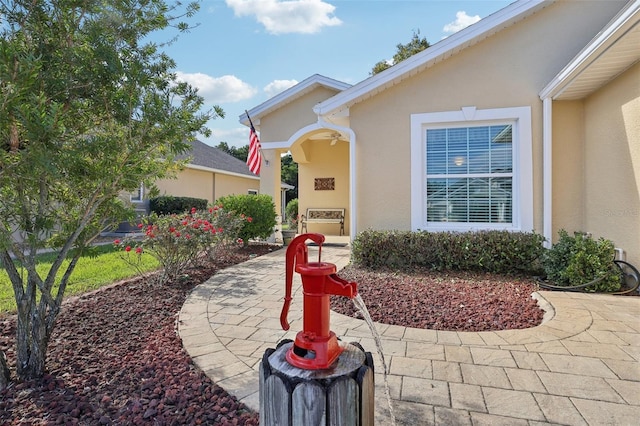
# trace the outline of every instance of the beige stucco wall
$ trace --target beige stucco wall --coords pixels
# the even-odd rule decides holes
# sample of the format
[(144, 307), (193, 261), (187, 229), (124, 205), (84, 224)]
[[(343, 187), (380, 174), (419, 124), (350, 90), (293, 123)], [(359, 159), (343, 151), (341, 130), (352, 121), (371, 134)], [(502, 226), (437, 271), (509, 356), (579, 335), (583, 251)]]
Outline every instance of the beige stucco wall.
[[(304, 144), (304, 148), (310, 163), (299, 165), (298, 185), (299, 203), (299, 214), (305, 214), (307, 208), (323, 207), (328, 208), (345, 208), (345, 235), (349, 235), (350, 224), (349, 219), (349, 143), (341, 141), (332, 146), (328, 140), (316, 141), (307, 140)], [(339, 235), (340, 228), (339, 224), (308, 224), (307, 232), (317, 232), (327, 235)], [(314, 190), (315, 178), (335, 178), (335, 190)]]
[(542, 232), (542, 104), (538, 93), (588, 42), (620, 9), (624, 2), (606, 1), (589, 2), (587, 7), (584, 2), (562, 1), (553, 4), (514, 26), (503, 31), (362, 102), (350, 108), (350, 124), (356, 135), (357, 190), (356, 194), (358, 232), (368, 228), (385, 229), (410, 229), (410, 116), (414, 113), (457, 111), (466, 106), (475, 106), (480, 109), (530, 106), (532, 111), (534, 210), (534, 225), (537, 232)]
[(189, 168), (186, 168), (179, 172), (176, 179), (169, 179), (159, 180), (156, 184), (158, 187), (161, 195), (169, 195), (191, 197), (205, 199), (210, 203), (223, 196), (233, 194), (247, 194), (249, 189), (258, 190), (260, 184), (258, 180), (254, 179), (228, 175)]
[(307, 125), (312, 124), (317, 122), (317, 117), (312, 108), (318, 103), (331, 97), (337, 93), (337, 91), (321, 86), (315, 89), (261, 118), (260, 125), (260, 136), (262, 142), (286, 141), (296, 132)]
[(585, 207), (584, 230), (590, 232), (596, 237), (603, 237), (614, 241), (615, 245), (626, 250), (628, 260), (636, 266), (640, 266), (640, 64), (637, 64), (615, 80), (586, 99), (584, 109), (585, 137), (584, 160), (585, 168), (584, 191)]
[(582, 101), (558, 101), (553, 103), (552, 110), (552, 138), (553, 142), (552, 153), (552, 190), (552, 233), (555, 243), (560, 229), (564, 229), (571, 233), (575, 231), (584, 231), (584, 177), (584, 106)]
[(228, 175), (217, 173), (215, 176), (215, 199), (217, 199), (224, 196), (236, 194), (248, 194), (249, 190), (259, 191), (260, 182), (258, 180), (236, 176)]

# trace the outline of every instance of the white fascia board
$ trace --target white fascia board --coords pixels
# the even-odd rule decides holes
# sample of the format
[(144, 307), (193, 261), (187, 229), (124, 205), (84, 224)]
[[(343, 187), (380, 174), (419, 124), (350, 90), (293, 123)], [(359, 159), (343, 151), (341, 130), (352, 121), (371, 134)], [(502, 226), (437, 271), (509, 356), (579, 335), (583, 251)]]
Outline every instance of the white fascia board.
[(185, 167), (191, 169), (216, 173), (232, 176), (251, 179), (259, 180), (261, 177), (253, 175), (248, 175), (232, 172), (226, 171), (224, 170), (211, 168), (203, 166), (191, 164), (187, 164)]
[(447, 58), (463, 48), (491, 35), (507, 27), (524, 15), (530, 14), (545, 6), (552, 4), (556, 0), (519, 0), (511, 4), (476, 23), (458, 32), (382, 72), (371, 77), (316, 105), (313, 109), (316, 114), (324, 116), (335, 113), (352, 105), (358, 99), (372, 93), (378, 92), (412, 74), (422, 67), (427, 67)]
[[(264, 112), (278, 108), (280, 106), (290, 102), (311, 90), (317, 86), (323, 86), (335, 90), (342, 91), (351, 87), (351, 84), (346, 83), (317, 74), (314, 74), (301, 82), (287, 89), (248, 111), (255, 126), (259, 126), (259, 121), (260, 117)], [(239, 122), (247, 127), (250, 124), (246, 113), (239, 115)]]
[(278, 149), (289, 149), (290, 145), (289, 141), (278, 141), (274, 142), (261, 142), (261, 147), (263, 150)]
[(552, 80), (539, 94), (541, 99), (558, 97), (566, 89), (575, 78), (592, 64), (594, 60), (615, 43), (619, 34), (622, 34), (637, 23), (639, 18), (638, 13), (640, 9), (640, 0), (632, 0), (621, 11), (570, 63), (558, 74)]

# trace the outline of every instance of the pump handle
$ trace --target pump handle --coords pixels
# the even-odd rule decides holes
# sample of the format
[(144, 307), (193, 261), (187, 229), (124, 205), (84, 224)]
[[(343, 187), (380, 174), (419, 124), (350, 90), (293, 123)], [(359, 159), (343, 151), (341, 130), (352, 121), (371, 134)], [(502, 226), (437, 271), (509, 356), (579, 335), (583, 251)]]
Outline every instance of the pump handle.
[(324, 235), (316, 233), (308, 233), (297, 236), (293, 239), (287, 248), (286, 254), (285, 275), (285, 294), (284, 303), (280, 318), (281, 325), (284, 331), (289, 330), (290, 326), (287, 319), (289, 309), (292, 298), (292, 288), (293, 274), (297, 263), (305, 264), (308, 263), (308, 249), (306, 245), (306, 240), (310, 239), (321, 247), (325, 239)]

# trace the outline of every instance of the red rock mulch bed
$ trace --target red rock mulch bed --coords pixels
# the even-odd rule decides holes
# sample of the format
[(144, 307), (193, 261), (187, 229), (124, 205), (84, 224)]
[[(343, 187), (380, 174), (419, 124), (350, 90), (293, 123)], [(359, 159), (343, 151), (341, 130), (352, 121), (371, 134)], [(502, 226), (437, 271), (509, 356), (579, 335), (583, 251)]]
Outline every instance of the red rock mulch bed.
[[(430, 271), (410, 273), (372, 272), (349, 266), (339, 274), (343, 278), (358, 283), (358, 290), (373, 320), (380, 323), (437, 330), (468, 331), (491, 331), (534, 327), (542, 322), (544, 312), (530, 295), (537, 290), (537, 284), (530, 278), (480, 273), (458, 272), (436, 272)], [(332, 301), (332, 309), (349, 316), (361, 317), (349, 299), (335, 297)]]

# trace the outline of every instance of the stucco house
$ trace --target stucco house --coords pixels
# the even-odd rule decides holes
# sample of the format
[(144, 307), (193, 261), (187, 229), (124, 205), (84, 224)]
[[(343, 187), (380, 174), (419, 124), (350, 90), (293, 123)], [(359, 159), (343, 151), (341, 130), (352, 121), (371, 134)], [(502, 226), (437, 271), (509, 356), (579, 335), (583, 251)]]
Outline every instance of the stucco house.
[(253, 174), (244, 162), (217, 148), (208, 145), (198, 140), (190, 141), (191, 149), (177, 158), (189, 161), (184, 169), (178, 173), (175, 179), (166, 179), (155, 182), (162, 195), (184, 196), (205, 199), (210, 203), (223, 196), (234, 194), (258, 194), (260, 190), (259, 177)]
[[(385, 71), (352, 86), (317, 74), (248, 111), (260, 135), (264, 153), (259, 192), (279, 196), (280, 153), (290, 151), (299, 167), (299, 212), (318, 207), (346, 208), (345, 230), (351, 238), (364, 229), (445, 230), (506, 229), (516, 231), (536, 231), (553, 242), (559, 230), (588, 232), (614, 241), (632, 264), (640, 265), (640, 0), (564, 1), (519, 0)], [(309, 232), (338, 233), (334, 224), (309, 225)], [(239, 120), (248, 126), (246, 113)]]
[[(232, 194), (256, 194), (260, 193), (259, 177), (251, 173), (248, 167), (244, 162), (217, 148), (208, 145), (198, 140), (189, 142), (190, 148), (177, 159), (188, 161), (184, 169), (179, 172), (174, 179), (162, 179), (155, 182), (160, 195), (182, 196), (205, 199), (211, 204), (220, 197)], [(138, 218), (149, 214), (149, 200), (146, 188), (142, 185), (134, 193), (122, 193), (121, 197), (132, 204)], [(133, 224), (121, 223), (115, 232), (128, 232), (136, 229)]]
[[(189, 142), (190, 148), (184, 153), (178, 156), (178, 160), (188, 160), (185, 168), (179, 172), (174, 179), (162, 179), (155, 182), (160, 195), (165, 195), (189, 197), (205, 199), (210, 203), (223, 196), (238, 194), (260, 194), (260, 177), (252, 173), (246, 163), (219, 149), (206, 144), (198, 140)], [(146, 190), (142, 184), (135, 193), (124, 193), (120, 196), (132, 203), (138, 217), (149, 214), (149, 198)], [(284, 201), (286, 191), (295, 188), (281, 181), (278, 196), (274, 198), (274, 202)], [(123, 223), (118, 226), (117, 232), (128, 232), (136, 229), (133, 224)], [(284, 205), (277, 210), (284, 210)]]

